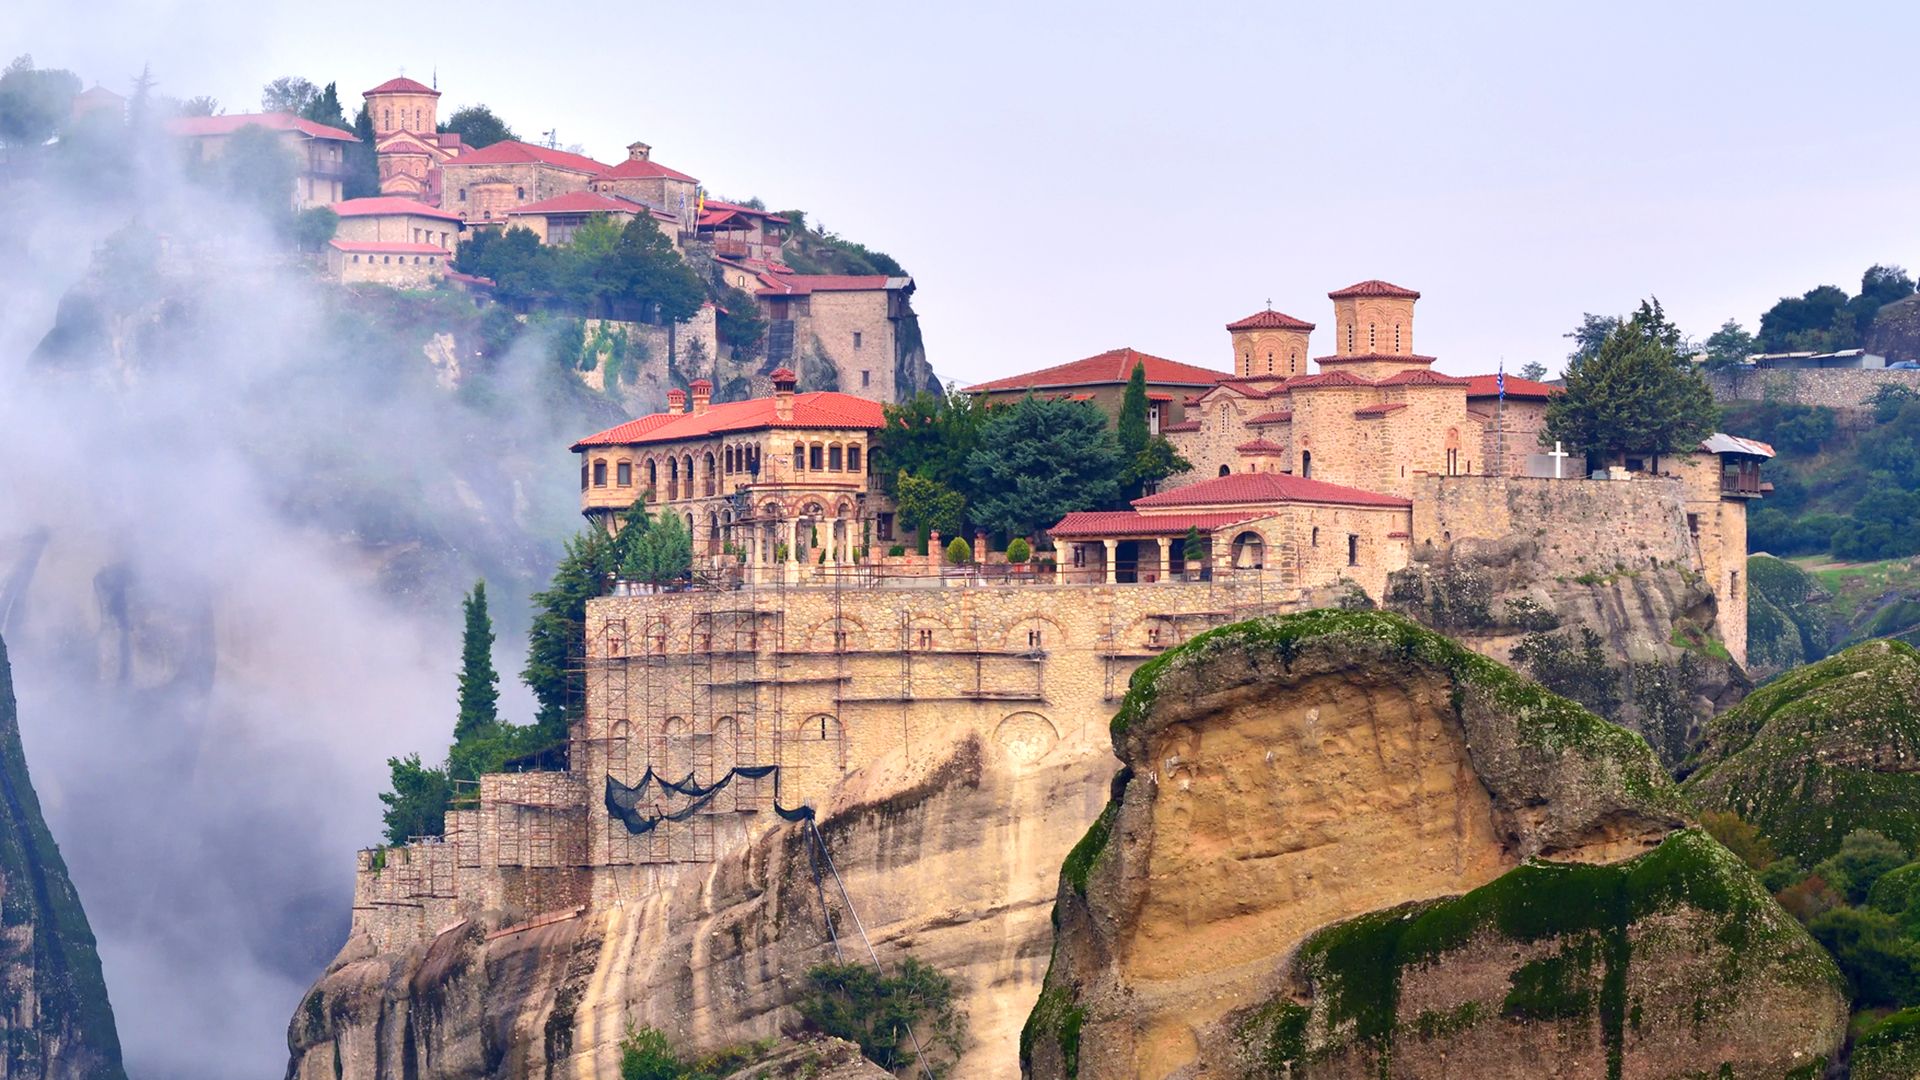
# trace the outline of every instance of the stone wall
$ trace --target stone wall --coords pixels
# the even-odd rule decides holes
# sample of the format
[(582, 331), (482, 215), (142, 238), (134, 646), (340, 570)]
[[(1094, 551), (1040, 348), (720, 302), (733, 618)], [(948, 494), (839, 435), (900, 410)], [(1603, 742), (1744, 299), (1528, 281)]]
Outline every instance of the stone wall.
[(1901, 386), (1920, 393), (1920, 370), (1854, 369), (1754, 369), (1732, 368), (1705, 373), (1716, 401), (1772, 401), (1853, 410), (1870, 408), (1868, 402), (1877, 388), (1884, 385)]
[(350, 241), (385, 243), (433, 244), (450, 252), (462, 239), (461, 223), (432, 215), (395, 213), (358, 215), (342, 217), (336, 227), (335, 238)]
[[(448, 211), (459, 213), (468, 221), (497, 220), (508, 209), (568, 193), (587, 190), (590, 178), (587, 174), (535, 162), (503, 164), (466, 165), (455, 158), (442, 164), (443, 205)], [(484, 198), (475, 189), (484, 186), (499, 193), (497, 197)]]
[(399, 288), (428, 288), (445, 276), (449, 257), (441, 254), (411, 254), (347, 253), (331, 247), (326, 251), (329, 277), (344, 284), (376, 284)]

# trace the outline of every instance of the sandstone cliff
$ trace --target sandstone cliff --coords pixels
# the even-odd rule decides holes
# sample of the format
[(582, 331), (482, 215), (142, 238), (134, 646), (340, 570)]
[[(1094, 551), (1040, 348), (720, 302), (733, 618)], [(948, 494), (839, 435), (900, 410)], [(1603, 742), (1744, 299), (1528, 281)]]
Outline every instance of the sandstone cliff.
[(968, 1022), (967, 1048), (953, 1075), (1009, 1078), (1017, 1072), (1017, 1034), (1040, 987), (1051, 935), (1048, 917), (1059, 860), (1100, 809), (1113, 768), (1112, 757), (1093, 738), (1065, 741), (1040, 757), (969, 735), (912, 769), (890, 759), (849, 778), (822, 813), (818, 827), (853, 903), (850, 912), (831, 877), (817, 887), (803, 825), (786, 825), (711, 863), (635, 868), (629, 902), (516, 930), (503, 912), (480, 913), (409, 953), (376, 955), (365, 940), (350, 941), (308, 996), (290, 1025), (291, 1076), (303, 1080), (606, 1077), (617, 1069), (619, 1040), (629, 1025), (657, 1026), (682, 1047), (702, 1050), (795, 1032), (806, 970), (837, 955), (826, 928), (830, 916), (847, 960), (864, 959), (855, 913), (885, 965), (910, 955), (953, 978)]
[(1920, 652), (1902, 641), (1870, 641), (1786, 673), (1713, 722), (1690, 764), (1684, 790), (1702, 810), (1730, 810), (1759, 829), (1779, 854), (1810, 865), (1833, 853), (1848, 832), (1873, 829), (1911, 849), (1920, 843)]
[[(1656, 561), (1606, 572), (1576, 572), (1550, 558), (1533, 539), (1517, 536), (1499, 540), (1467, 540), (1415, 550), (1410, 567), (1391, 575), (1384, 607), (1407, 615), (1486, 656), (1519, 667), (1554, 691), (1575, 699), (1611, 721), (1641, 733), (1669, 768), (1683, 760), (1708, 717), (1740, 700), (1750, 683), (1719, 644), (1718, 615), (1712, 589), (1688, 568)], [(1582, 642), (1588, 630), (1598, 639), (1590, 650)]]
[(1125, 766), (1106, 812), (1062, 867), (1056, 914), (1058, 931), (1045, 989), (1021, 1039), (1025, 1066), (1033, 1077), (1302, 1076), (1816, 1076), (1842, 1042), (1847, 1008), (1833, 964), (1731, 855), (1702, 833), (1682, 827), (1681, 797), (1641, 739), (1406, 620), (1386, 614), (1320, 611), (1245, 622), (1208, 633), (1141, 668), (1113, 727), (1114, 744)]
[(0, 1075), (17, 1080), (40, 1078), (111, 1080), (124, 1077), (117, 1034), (93, 935), (59, 850), (44, 821), (29, 776), (20, 737), (10, 668), (4, 642), (0, 642), (0, 988)]

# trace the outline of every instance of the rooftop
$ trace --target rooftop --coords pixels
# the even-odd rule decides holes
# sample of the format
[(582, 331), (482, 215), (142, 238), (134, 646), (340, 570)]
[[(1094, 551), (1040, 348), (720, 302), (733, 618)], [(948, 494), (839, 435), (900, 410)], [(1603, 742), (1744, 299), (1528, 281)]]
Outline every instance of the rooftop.
[(433, 88), (412, 79), (401, 76), (389, 80), (369, 90), (363, 92), (363, 96), (394, 93), (427, 94), (437, 97), (441, 95)]
[(1209, 531), (1263, 516), (1259, 513), (1237, 512), (1146, 514), (1136, 511), (1078, 511), (1069, 513), (1047, 532), (1058, 540), (1084, 537), (1103, 538), (1141, 536), (1182, 536), (1190, 529)]
[(428, 217), (458, 222), (462, 220), (458, 214), (412, 199), (393, 196), (380, 196), (345, 200), (331, 204), (330, 209), (340, 217), (380, 216), (385, 215), (410, 215)]
[(443, 163), (443, 168), (494, 165), (538, 163), (596, 176), (608, 172), (608, 166), (581, 155), (517, 141), (503, 141), (475, 150), (468, 151)]
[(1409, 507), (1412, 503), (1406, 499), (1281, 473), (1236, 473), (1134, 500), (1133, 505), (1141, 510), (1216, 505), (1300, 502), (1389, 507)]
[[(1561, 387), (1514, 376), (1505, 376), (1505, 393), (1508, 398), (1545, 399), (1562, 391)], [(1498, 397), (1498, 375), (1476, 375), (1468, 377), (1469, 388), (1467, 394), (1469, 398)]]
[(246, 127), (260, 127), (268, 130), (298, 132), (306, 137), (358, 142), (358, 137), (351, 132), (318, 123), (284, 112), (244, 113), (202, 117), (173, 117), (166, 122), (166, 131), (175, 136), (202, 137), (230, 135)]
[(884, 275), (786, 274), (771, 272), (758, 274), (764, 287), (757, 291), (760, 296), (804, 295), (814, 292), (843, 291), (863, 291), (911, 287), (911, 277), (891, 277)]
[(647, 205), (636, 201), (589, 191), (577, 191), (563, 194), (512, 208), (506, 211), (507, 216), (520, 215), (612, 213), (638, 214), (645, 213), (660, 215)]
[(767, 397), (715, 404), (702, 413), (653, 413), (583, 438), (569, 448), (576, 452), (588, 447), (647, 444), (685, 440), (725, 433), (766, 429), (849, 428), (874, 430), (885, 426), (883, 406), (877, 402), (836, 392), (818, 391), (793, 395), (791, 419), (778, 418), (775, 398)]
[(1273, 310), (1270, 308), (1228, 324), (1226, 328), (1231, 331), (1246, 329), (1289, 329), (1310, 331), (1315, 328), (1315, 324)]
[(1128, 381), (1135, 366), (1144, 364), (1147, 383), (1210, 387), (1232, 377), (1229, 373), (1187, 364), (1140, 352), (1130, 348), (1119, 348), (1069, 363), (978, 384), (966, 389), (970, 393), (1081, 386), (1101, 384), (1123, 384)]
[(629, 158), (607, 170), (602, 176), (609, 179), (629, 179), (662, 178), (680, 180), (688, 182), (698, 182), (693, 177), (648, 159), (633, 159)]
[(1328, 297), (1334, 300), (1361, 297), (1386, 297), (1418, 300), (1421, 296), (1420, 292), (1377, 279), (1368, 279), (1329, 293)]

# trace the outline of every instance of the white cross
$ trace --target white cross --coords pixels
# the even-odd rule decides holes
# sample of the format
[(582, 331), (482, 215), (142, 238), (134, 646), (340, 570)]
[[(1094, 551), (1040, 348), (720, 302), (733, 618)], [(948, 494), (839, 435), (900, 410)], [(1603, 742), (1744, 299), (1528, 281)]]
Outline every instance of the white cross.
[(1562, 461), (1570, 455), (1563, 449), (1560, 441), (1556, 441), (1554, 450), (1548, 455), (1554, 459), (1555, 479), (1562, 479)]

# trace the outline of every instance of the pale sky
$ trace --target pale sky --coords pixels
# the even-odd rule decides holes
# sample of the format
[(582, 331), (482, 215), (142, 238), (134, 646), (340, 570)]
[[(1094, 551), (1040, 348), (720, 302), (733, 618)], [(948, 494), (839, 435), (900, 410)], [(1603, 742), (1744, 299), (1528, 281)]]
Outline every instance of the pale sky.
[(1223, 324), (1266, 304), (1318, 323), (1313, 352), (1332, 352), (1330, 290), (1372, 276), (1422, 290), (1415, 345), (1458, 374), (1560, 360), (1582, 311), (1619, 312), (1654, 294), (1696, 338), (1733, 316), (1749, 325), (1778, 297), (1829, 282), (1853, 291), (1872, 262), (1920, 266), (1920, 89), (1911, 73), (1920, 12), (1914, 4), (1205, 4), (468, 4), (409, 9), (388, 4), (283, 5), (198, 2), (18, 0), (0, 26), (0, 48), (120, 89), (148, 61), (166, 94), (213, 94), (232, 112), (256, 109), (260, 85), (283, 73), (339, 83), (350, 116), (362, 90), (399, 73), (440, 82), (443, 117), (461, 103), (486, 102), (528, 138), (549, 129), (609, 163), (635, 138), (653, 144), (656, 159), (700, 177), (713, 194), (800, 207), (838, 233), (895, 255), (913, 275), (929, 355), (941, 377), (969, 383), (1126, 345), (1210, 367), (1231, 366)]

